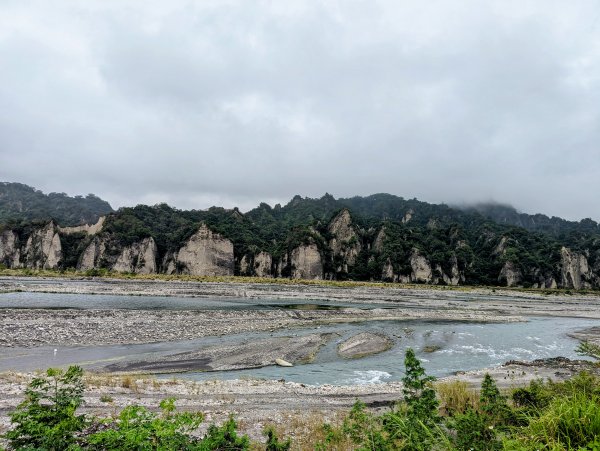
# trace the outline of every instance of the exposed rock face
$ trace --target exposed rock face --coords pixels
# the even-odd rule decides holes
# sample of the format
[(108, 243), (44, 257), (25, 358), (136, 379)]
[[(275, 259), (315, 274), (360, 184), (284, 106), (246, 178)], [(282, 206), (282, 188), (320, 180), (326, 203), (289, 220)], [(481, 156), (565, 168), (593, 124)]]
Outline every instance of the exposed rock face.
[(394, 282), (397, 281), (397, 277), (395, 273), (394, 274), (394, 269), (390, 259), (388, 258), (386, 261), (385, 265), (383, 266), (382, 275), (382, 280), (390, 282)]
[(25, 261), (26, 267), (36, 269), (57, 269), (62, 259), (62, 247), (59, 235), (53, 222), (51, 222), (41, 229), (35, 230), (29, 237), (26, 243), (25, 250)]
[(501, 283), (505, 282), (507, 287), (513, 287), (517, 286), (521, 283), (523, 279), (523, 275), (520, 269), (511, 261), (507, 261), (502, 268), (498, 278), (498, 281)]
[(268, 253), (262, 251), (253, 256), (249, 255), (244, 255), (240, 262), (240, 274), (243, 275), (261, 277), (272, 277), (272, 256)]
[(150, 237), (126, 247), (121, 252), (112, 268), (116, 272), (125, 272), (141, 274), (152, 274), (157, 272), (157, 267), (156, 263), (157, 255), (157, 247), (154, 239)]
[(417, 249), (413, 249), (410, 259), (410, 264), (412, 269), (411, 278), (412, 282), (428, 283), (432, 283), (432, 270), (431, 266), (428, 261)]
[(409, 209), (405, 214), (403, 218), (402, 219), (402, 223), (406, 224), (407, 223), (412, 219), (414, 212), (412, 209)]
[(352, 359), (365, 357), (371, 355), (380, 353), (390, 349), (393, 345), (393, 340), (382, 334), (365, 332), (353, 336), (338, 345), (337, 351), (340, 356), (344, 358)]
[(254, 271), (256, 276), (261, 277), (272, 277), (272, 257), (269, 253), (265, 252), (261, 252), (255, 256), (254, 263)]
[(173, 255), (173, 259), (167, 265), (167, 273), (178, 272), (185, 274), (205, 276), (229, 276), (234, 274), (234, 263), (233, 244), (230, 240), (212, 231), (203, 223), (199, 229), (177, 253)]
[(106, 244), (105, 240), (95, 237), (92, 241), (86, 248), (80, 257), (78, 262), (77, 269), (81, 271), (85, 271), (100, 267), (102, 266), (102, 261), (105, 257), (106, 249)]
[(442, 272), (442, 276), (443, 280), (446, 285), (457, 285), (465, 281), (464, 276), (459, 270), (458, 263), (457, 259), (455, 255), (453, 255), (450, 262), (451, 266), (450, 273), (448, 274)]
[(348, 272), (348, 266), (354, 265), (357, 256), (361, 249), (361, 246), (358, 235), (354, 229), (349, 211), (345, 208), (333, 219), (329, 225), (328, 230), (333, 237), (329, 242), (329, 246), (332, 251), (333, 258), (338, 258), (341, 263), (336, 269), (339, 273), (341, 271)]
[(373, 246), (373, 250), (376, 252), (381, 252), (383, 249), (383, 245), (386, 238), (385, 227), (382, 227), (378, 233), (374, 241)]
[(84, 232), (89, 235), (94, 235), (101, 231), (101, 230), (106, 218), (105, 216), (101, 216), (95, 224), (84, 224), (79, 226), (65, 227), (58, 227), (59, 231), (64, 234), (71, 234), (80, 232)]
[(310, 244), (308, 245), (303, 245), (293, 249), (290, 255), (291, 277), (295, 279), (323, 279), (323, 266), (320, 252), (316, 244)]
[(503, 236), (491, 255), (497, 256), (501, 255), (505, 254), (508, 243), (508, 238), (505, 236)]
[(575, 289), (590, 288), (593, 275), (590, 270), (587, 259), (584, 255), (574, 252), (570, 249), (562, 246), (561, 253), (561, 286), (565, 288), (571, 288)]
[(13, 230), (6, 230), (0, 234), (0, 264), (3, 264), (8, 267), (13, 268), (17, 268), (21, 266), (20, 257), (20, 252), (18, 235)]

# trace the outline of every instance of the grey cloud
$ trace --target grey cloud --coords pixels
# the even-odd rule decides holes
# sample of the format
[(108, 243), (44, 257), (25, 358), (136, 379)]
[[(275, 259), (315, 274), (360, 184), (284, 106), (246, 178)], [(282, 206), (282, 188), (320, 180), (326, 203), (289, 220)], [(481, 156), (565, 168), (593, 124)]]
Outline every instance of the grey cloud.
[(165, 201), (181, 208), (205, 208), (213, 204), (251, 208), (261, 201), (284, 202), (295, 194), (319, 196), (327, 191), (339, 197), (384, 192), (436, 202), (473, 202), (490, 199), (511, 203), (520, 209), (577, 219), (589, 216), (600, 220), (600, 208), (594, 197), (600, 186), (600, 58), (600, 11), (592, 1), (558, 2), (539, 1), (323, 2), (172, 1), (64, 2), (57, 6), (40, 1), (3, 3), (0, 28), (0, 77), (0, 179), (25, 182), (45, 190), (79, 193), (94, 192), (117, 206)]

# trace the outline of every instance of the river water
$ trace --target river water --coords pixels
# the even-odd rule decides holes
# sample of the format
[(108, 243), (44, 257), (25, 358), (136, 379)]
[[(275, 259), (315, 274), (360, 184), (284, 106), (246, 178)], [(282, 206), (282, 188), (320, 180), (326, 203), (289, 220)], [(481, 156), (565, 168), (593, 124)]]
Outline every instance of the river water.
[[(375, 321), (279, 331), (275, 333), (246, 333), (224, 337), (210, 337), (193, 340), (146, 344), (74, 347), (0, 348), (0, 371), (12, 370), (27, 371), (53, 366), (62, 366), (75, 363), (90, 368), (99, 368), (118, 361), (136, 360), (198, 349), (210, 345), (247, 341), (275, 336), (291, 336), (319, 332), (331, 332), (337, 335), (318, 353), (314, 363), (285, 368), (274, 366), (247, 370), (216, 372), (195, 372), (175, 375), (196, 380), (248, 378), (283, 379), (309, 384), (363, 384), (397, 380), (402, 377), (404, 352), (409, 347), (414, 348), (429, 374), (443, 376), (462, 370), (478, 369), (501, 364), (510, 359), (523, 360), (561, 356), (572, 358), (578, 357), (574, 351), (577, 341), (569, 337), (567, 333), (580, 329), (598, 325), (598, 321), (578, 318), (534, 317), (527, 322), (483, 324), (479, 323), (424, 321)], [(308, 309), (353, 307), (364, 308), (382, 308), (382, 305), (315, 301), (311, 303), (281, 300), (264, 300), (212, 298), (195, 298), (27, 293), (0, 293), (0, 308), (74, 308), (79, 309), (102, 308), (201, 310), (220, 309), (258, 309), (299, 308)], [(357, 360), (342, 360), (336, 353), (337, 344), (355, 334), (366, 331), (383, 333), (393, 338), (396, 345), (387, 352)], [(426, 352), (427, 348), (437, 351)]]

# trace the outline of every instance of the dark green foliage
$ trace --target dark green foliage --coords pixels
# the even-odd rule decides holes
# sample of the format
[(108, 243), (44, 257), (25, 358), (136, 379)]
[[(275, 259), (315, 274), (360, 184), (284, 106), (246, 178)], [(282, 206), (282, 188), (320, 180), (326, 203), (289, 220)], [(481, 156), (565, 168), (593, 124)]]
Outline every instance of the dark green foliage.
[(543, 409), (548, 406), (552, 398), (552, 396), (544, 385), (542, 381), (538, 380), (531, 381), (529, 387), (515, 389), (512, 394), (512, 399), (515, 406), (521, 409), (529, 415), (535, 415)]
[(23, 184), (15, 183), (0, 182), (0, 223), (24, 221), (28, 222), (36, 220), (46, 221), (53, 219), (59, 224), (65, 226), (96, 222), (100, 216), (113, 212), (112, 207), (105, 201), (90, 193), (85, 197), (80, 196), (70, 197), (64, 193), (51, 193), (47, 195), (33, 188)]
[(213, 450), (224, 451), (241, 451), (249, 449), (250, 442), (247, 436), (238, 437), (236, 431), (237, 424), (232, 417), (222, 426), (220, 427), (213, 425), (210, 426), (206, 435), (198, 445), (198, 447), (193, 449), (200, 451), (209, 451)]
[(501, 394), (494, 380), (490, 375), (486, 373), (482, 382), (480, 398), (480, 410), (488, 419), (490, 425), (497, 427), (503, 428), (512, 424), (516, 421), (514, 413), (507, 403), (506, 397)]
[[(436, 283), (448, 283), (448, 277), (460, 275), (460, 283), (472, 285), (506, 285), (508, 279), (499, 275), (507, 262), (520, 274), (520, 283), (525, 287), (540, 287), (561, 281), (561, 248), (565, 246), (586, 255), (591, 269), (600, 264), (600, 231), (596, 223), (586, 220), (576, 223), (565, 221), (557, 228), (523, 228), (508, 222), (498, 223), (473, 210), (466, 211), (443, 205), (436, 205), (386, 194), (338, 200), (327, 194), (319, 199), (295, 197), (286, 205), (271, 207), (264, 203), (246, 213), (233, 209), (214, 207), (204, 210), (181, 211), (164, 204), (124, 208), (108, 216), (100, 236), (108, 244), (108, 256), (116, 256), (123, 247), (152, 236), (157, 244), (159, 263), (168, 254), (179, 250), (204, 222), (212, 230), (231, 240), (234, 248), (235, 274), (240, 274), (240, 262), (245, 255), (249, 261), (262, 250), (272, 255), (274, 265), (300, 245), (315, 244), (320, 252), (325, 277), (340, 280), (381, 280), (384, 267), (391, 263), (393, 272), (388, 281), (408, 276), (412, 274), (411, 257), (417, 255), (424, 257), (431, 267)], [(349, 210), (360, 251), (346, 272), (341, 256), (332, 254), (329, 244), (332, 237), (328, 227), (332, 219), (343, 209)], [(91, 238), (76, 234), (61, 236), (64, 253), (63, 268), (73, 268)], [(9, 228), (18, 233), (22, 246), (32, 230), (45, 224), (6, 218), (3, 225), (0, 209), (0, 229)], [(375, 248), (375, 239), (383, 228), (385, 239)], [(289, 277), (292, 267), (280, 267), (282, 277)], [(594, 285), (597, 279), (582, 280)], [(100, 262), (100, 268), (109, 266), (108, 262)]]
[(84, 416), (75, 414), (76, 409), (81, 405), (83, 392), (82, 369), (77, 366), (72, 366), (65, 372), (55, 369), (47, 369), (46, 376), (33, 379), (27, 388), (25, 394), (25, 399), (10, 416), (11, 422), (16, 426), (5, 435), (13, 448), (20, 448), (58, 450), (66, 449), (75, 445), (76, 441), (76, 434), (82, 431), (87, 423)]
[(291, 447), (291, 442), (290, 438), (285, 441), (281, 442), (277, 436), (275, 431), (273, 427), (267, 427), (263, 434), (267, 437), (266, 446), (266, 451), (289, 451)]
[(576, 351), (580, 355), (591, 357), (597, 360), (600, 360), (600, 346), (594, 344), (587, 341), (581, 341)]
[(344, 422), (342, 430), (356, 445), (358, 445), (357, 449), (363, 451), (385, 451), (393, 449), (393, 441), (388, 438), (385, 431), (382, 426), (382, 419), (366, 411), (364, 403), (357, 401), (354, 405)]
[[(143, 407), (132, 405), (122, 410), (116, 419), (90, 419), (76, 413), (77, 408), (81, 405), (83, 392), (82, 369), (73, 365), (65, 372), (50, 368), (44, 377), (34, 378), (25, 391), (25, 399), (10, 416), (14, 427), (4, 435), (12, 449), (45, 450), (154, 450), (241, 451), (249, 449), (250, 442), (247, 436), (237, 436), (236, 423), (232, 417), (222, 426), (211, 425), (203, 438), (194, 437), (193, 433), (203, 420), (202, 414), (195, 412), (176, 412), (174, 397), (166, 399), (160, 403), (161, 414), (156, 414)], [(289, 441), (281, 443), (274, 434), (268, 438), (272, 451), (284, 451), (289, 449)]]
[(416, 357), (413, 349), (409, 348), (406, 352), (405, 357), (405, 375), (402, 380), (404, 386), (403, 390), (404, 398), (404, 402), (407, 407), (406, 413), (409, 418), (413, 418), (429, 426), (438, 422), (439, 418), (438, 413), (439, 404), (432, 383), (436, 378), (426, 375), (425, 371), (420, 362)]
[(190, 437), (189, 433), (199, 426), (203, 418), (200, 413), (175, 413), (175, 398), (170, 398), (161, 402), (160, 407), (162, 412), (160, 416), (143, 407), (137, 406), (129, 406), (122, 410), (116, 422), (106, 421), (107, 428), (90, 435), (86, 439), (88, 449), (96, 450), (115, 449), (128, 449), (147, 450), (162, 449), (167, 450), (186, 449), (196, 444), (197, 440)]
[(457, 449), (466, 451), (470, 450), (477, 451), (485, 451), (501, 449), (501, 444), (496, 438), (495, 430), (486, 417), (486, 415), (480, 413), (471, 407), (465, 413), (455, 416), (451, 424), (456, 433), (456, 437), (454, 443)]

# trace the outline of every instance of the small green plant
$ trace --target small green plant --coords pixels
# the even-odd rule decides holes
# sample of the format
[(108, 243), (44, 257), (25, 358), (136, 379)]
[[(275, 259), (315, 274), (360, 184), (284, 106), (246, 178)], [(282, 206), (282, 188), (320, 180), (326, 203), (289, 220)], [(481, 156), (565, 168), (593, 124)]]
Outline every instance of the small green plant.
[(436, 394), (432, 384), (436, 379), (431, 376), (427, 376), (421, 362), (417, 359), (413, 349), (409, 348), (406, 352), (404, 361), (406, 373), (402, 380), (404, 384), (403, 392), (404, 398), (404, 402), (407, 406), (407, 417), (416, 419), (428, 425), (437, 423), (439, 419), (438, 414), (439, 403), (436, 397)]
[(100, 397), (100, 402), (109, 403), (111, 403), (115, 400), (110, 396), (105, 394)]
[(292, 440), (288, 439), (282, 443), (277, 436), (275, 429), (271, 426), (266, 428), (263, 433), (267, 437), (266, 446), (266, 451), (289, 451), (291, 446), (291, 441)]
[(581, 355), (591, 357), (596, 360), (600, 360), (600, 346), (599, 346), (588, 341), (581, 341), (576, 349), (576, 352)]
[(87, 437), (88, 448), (93, 450), (120, 449), (134, 449), (143, 450), (162, 449), (167, 450), (184, 449), (196, 444), (197, 440), (188, 434), (199, 426), (203, 419), (202, 414), (189, 412), (175, 413), (175, 398), (169, 398), (160, 402), (161, 414), (156, 414), (143, 407), (137, 406), (129, 406), (122, 410), (116, 421), (105, 420), (106, 429), (102, 430)]
[(456, 434), (454, 442), (456, 449), (466, 451), (470, 450), (477, 451), (484, 451), (500, 449), (502, 444), (497, 440), (494, 427), (490, 425), (486, 416), (471, 408), (464, 413), (457, 415), (450, 424), (455, 430)]
[(207, 433), (195, 449), (198, 451), (212, 451), (216, 450), (231, 451), (243, 451), (249, 449), (250, 443), (249, 439), (246, 435), (239, 437), (236, 432), (237, 425), (233, 417), (230, 417), (228, 421), (220, 427), (213, 425), (209, 426)]
[(81, 432), (88, 423), (84, 416), (75, 414), (77, 408), (81, 405), (84, 385), (82, 379), (83, 370), (77, 366), (70, 366), (66, 372), (58, 369), (48, 369), (45, 376), (34, 378), (25, 391), (25, 399), (10, 416), (11, 422), (16, 426), (5, 434), (12, 448), (43, 449), (66, 449), (76, 444), (76, 434)]

